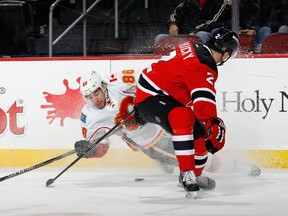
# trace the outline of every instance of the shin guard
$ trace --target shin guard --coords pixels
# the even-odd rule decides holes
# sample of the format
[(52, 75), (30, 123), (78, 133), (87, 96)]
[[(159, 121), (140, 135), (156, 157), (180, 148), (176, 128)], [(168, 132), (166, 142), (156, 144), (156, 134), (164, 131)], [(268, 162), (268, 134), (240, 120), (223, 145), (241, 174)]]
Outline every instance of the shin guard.
[(194, 157), (195, 153), (194, 144), (193, 131), (193, 127), (195, 120), (193, 113), (190, 107), (177, 107), (172, 109), (168, 116), (169, 123), (172, 129), (172, 135), (173, 145), (175, 152), (179, 165), (180, 170), (186, 172), (184, 171), (195, 170), (195, 161)]

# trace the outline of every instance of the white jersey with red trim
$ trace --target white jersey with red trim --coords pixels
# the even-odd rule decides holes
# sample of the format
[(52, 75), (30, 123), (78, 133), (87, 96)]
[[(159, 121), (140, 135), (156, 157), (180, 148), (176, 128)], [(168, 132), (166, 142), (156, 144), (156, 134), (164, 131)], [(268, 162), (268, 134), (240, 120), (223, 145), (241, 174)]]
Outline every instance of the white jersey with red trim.
[(85, 139), (90, 141), (96, 139), (95, 134), (102, 129), (109, 130), (131, 111), (133, 108), (135, 97), (136, 82), (136, 78), (133, 70), (125, 70), (118, 73), (111, 74), (109, 77), (103, 77), (103, 79), (107, 85), (108, 97), (106, 100), (106, 106), (102, 109), (98, 108), (89, 100), (82, 110), (81, 115), (81, 120), (82, 134)]
[[(103, 78), (107, 85), (108, 94), (108, 98), (106, 100), (106, 106), (102, 109), (98, 108), (89, 100), (82, 110), (81, 115), (81, 120), (82, 134), (85, 139), (89, 141), (93, 141), (101, 136), (124, 118), (133, 109), (135, 98), (136, 85), (137, 79), (140, 73), (134, 72), (134, 70), (124, 70), (119, 73), (110, 75), (107, 79)], [(131, 125), (127, 124), (124, 128), (119, 135), (123, 135), (124, 134), (132, 139), (140, 146), (144, 146), (152, 143), (163, 129), (160, 126), (148, 123), (143, 126), (139, 126), (135, 123)], [(103, 142), (100, 143), (109, 144), (108, 139)], [(133, 120), (133, 116), (128, 119), (128, 122)]]

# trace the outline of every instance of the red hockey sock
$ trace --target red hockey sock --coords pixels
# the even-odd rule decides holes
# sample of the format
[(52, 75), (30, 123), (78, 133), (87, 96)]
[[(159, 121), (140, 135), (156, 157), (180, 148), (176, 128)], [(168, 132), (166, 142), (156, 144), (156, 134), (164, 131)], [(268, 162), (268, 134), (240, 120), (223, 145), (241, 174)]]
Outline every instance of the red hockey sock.
[(200, 176), (201, 175), (204, 168), (206, 164), (208, 157), (208, 152), (205, 146), (205, 142), (204, 137), (201, 137), (196, 140), (194, 140), (195, 152), (195, 171), (194, 171), (196, 176)]
[(180, 170), (184, 171), (193, 170), (195, 169), (194, 155), (195, 153), (193, 137), (193, 126), (195, 121), (193, 113), (190, 107), (175, 107), (169, 114), (168, 119), (170, 124), (172, 128), (172, 137), (175, 154), (177, 158), (179, 165)]

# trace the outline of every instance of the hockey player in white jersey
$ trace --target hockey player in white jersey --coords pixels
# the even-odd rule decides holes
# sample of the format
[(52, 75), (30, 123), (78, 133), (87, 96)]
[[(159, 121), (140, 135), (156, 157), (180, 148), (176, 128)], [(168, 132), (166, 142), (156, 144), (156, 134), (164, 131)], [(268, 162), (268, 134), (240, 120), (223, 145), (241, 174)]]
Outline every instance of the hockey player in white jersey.
[[(134, 105), (137, 75), (134, 70), (124, 70), (120, 72), (112, 74), (106, 79), (93, 71), (85, 74), (81, 77), (80, 90), (87, 103), (82, 110), (81, 114), (82, 132), (84, 138), (91, 142), (100, 137), (115, 125), (133, 109)], [(141, 125), (135, 121), (134, 117), (131, 117), (129, 122), (120, 130), (117, 133), (127, 144), (131, 148), (135, 151), (140, 150), (156, 161), (165, 172), (172, 173), (174, 168), (173, 166), (177, 166), (177, 162), (172, 148), (169, 147), (171, 140), (167, 138), (163, 129), (156, 125), (149, 123)], [(109, 148), (110, 139), (106, 139), (100, 143), (85, 156), (86, 158), (95, 157), (101, 157), (106, 154)], [(87, 149), (87, 146), (82, 146), (80, 141), (74, 145), (78, 155)]]

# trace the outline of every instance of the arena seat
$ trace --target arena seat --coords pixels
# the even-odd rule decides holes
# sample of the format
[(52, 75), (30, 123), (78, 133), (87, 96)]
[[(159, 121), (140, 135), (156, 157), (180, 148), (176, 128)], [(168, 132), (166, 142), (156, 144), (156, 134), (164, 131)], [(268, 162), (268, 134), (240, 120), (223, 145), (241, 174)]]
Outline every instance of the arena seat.
[(189, 41), (192, 42), (200, 43), (201, 45), (201, 41), (198, 37), (190, 35), (171, 35), (166, 38), (162, 39), (159, 43), (155, 45), (154, 50), (154, 54), (157, 55), (166, 55), (170, 53), (174, 48), (176, 46), (179, 44)]
[(252, 52), (253, 51), (254, 43), (253, 37), (249, 35), (245, 34), (239, 34), (239, 39), (240, 47), (239, 49), (241, 54), (248, 54)]
[(287, 54), (288, 52), (288, 33), (274, 33), (276, 34), (272, 34), (264, 40), (262, 45), (261, 54)]
[(32, 32), (33, 27), (32, 25), (31, 8), (25, 1), (9, 0), (0, 1), (0, 56), (25, 56), (32, 53), (30, 46), (29, 48), (30, 40), (30, 35)]

